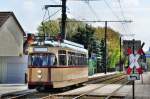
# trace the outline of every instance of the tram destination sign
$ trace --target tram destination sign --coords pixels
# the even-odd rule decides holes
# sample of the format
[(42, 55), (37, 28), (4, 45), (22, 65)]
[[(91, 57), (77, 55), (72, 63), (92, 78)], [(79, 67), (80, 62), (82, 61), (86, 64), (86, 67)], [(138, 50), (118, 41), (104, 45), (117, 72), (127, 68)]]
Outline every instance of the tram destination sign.
[(48, 50), (48, 48), (38, 47), (34, 48), (34, 51), (37, 52), (47, 52)]

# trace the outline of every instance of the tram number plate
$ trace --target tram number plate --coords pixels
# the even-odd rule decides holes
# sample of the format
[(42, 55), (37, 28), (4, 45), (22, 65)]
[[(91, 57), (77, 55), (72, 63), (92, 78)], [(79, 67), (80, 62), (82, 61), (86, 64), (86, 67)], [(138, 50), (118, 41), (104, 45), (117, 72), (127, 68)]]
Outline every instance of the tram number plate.
[(140, 75), (138, 74), (130, 74), (132, 75), (128, 75), (128, 80), (140, 80)]

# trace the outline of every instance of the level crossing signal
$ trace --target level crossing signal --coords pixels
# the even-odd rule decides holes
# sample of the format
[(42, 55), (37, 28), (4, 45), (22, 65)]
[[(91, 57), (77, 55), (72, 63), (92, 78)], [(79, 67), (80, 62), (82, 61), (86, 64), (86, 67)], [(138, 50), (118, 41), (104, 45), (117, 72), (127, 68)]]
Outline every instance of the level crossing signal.
[(142, 67), (139, 65), (138, 60), (140, 56), (144, 54), (143, 48), (142, 50), (143, 44), (142, 47), (135, 52), (137, 53), (135, 53), (130, 49), (132, 48), (128, 48), (127, 51), (127, 52), (129, 56), (129, 62), (130, 64), (128, 68), (127, 67), (128, 80), (140, 80), (140, 74), (144, 73), (143, 72)]

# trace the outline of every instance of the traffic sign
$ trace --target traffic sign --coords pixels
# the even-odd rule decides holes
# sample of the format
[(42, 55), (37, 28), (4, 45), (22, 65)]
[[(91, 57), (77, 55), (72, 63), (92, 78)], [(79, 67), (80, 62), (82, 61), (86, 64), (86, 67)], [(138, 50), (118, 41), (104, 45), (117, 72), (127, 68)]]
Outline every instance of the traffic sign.
[(133, 73), (135, 74), (128, 75), (128, 80), (140, 80), (140, 74), (137, 73)]
[(140, 80), (140, 74), (144, 73), (143, 72), (142, 68), (141, 67), (138, 62), (138, 60), (141, 54), (142, 56), (144, 53), (142, 49), (143, 45), (143, 43), (141, 48), (137, 50), (136, 55), (134, 52), (134, 48), (132, 52), (131, 48), (129, 48), (128, 47), (127, 52), (129, 56), (129, 62), (130, 62), (129, 66), (127, 70), (128, 78), (128, 80), (134, 80), (132, 81), (136, 80)]
[(150, 58), (150, 54), (145, 54), (146, 58)]
[[(139, 66), (138, 60), (140, 56), (143, 52), (142, 49), (139, 49), (137, 52), (137, 54), (133, 54), (132, 50), (129, 48), (127, 50), (129, 56), (129, 60), (130, 64), (127, 70), (127, 74), (130, 75), (133, 73), (134, 73), (134, 69), (135, 67), (138, 74), (142, 74), (143, 72), (141, 66)], [(132, 73), (132, 71), (133, 71), (133, 72)]]

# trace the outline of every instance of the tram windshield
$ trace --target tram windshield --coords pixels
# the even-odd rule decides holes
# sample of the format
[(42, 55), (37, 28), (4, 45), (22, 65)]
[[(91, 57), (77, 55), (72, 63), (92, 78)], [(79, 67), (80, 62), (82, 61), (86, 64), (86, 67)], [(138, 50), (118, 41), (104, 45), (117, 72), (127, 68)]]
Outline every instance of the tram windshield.
[(29, 66), (40, 67), (52, 66), (56, 65), (56, 58), (55, 54), (49, 53), (47, 54), (33, 54), (29, 55)]

